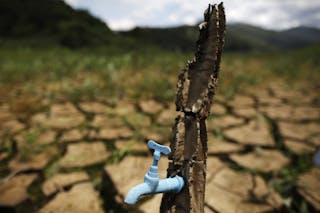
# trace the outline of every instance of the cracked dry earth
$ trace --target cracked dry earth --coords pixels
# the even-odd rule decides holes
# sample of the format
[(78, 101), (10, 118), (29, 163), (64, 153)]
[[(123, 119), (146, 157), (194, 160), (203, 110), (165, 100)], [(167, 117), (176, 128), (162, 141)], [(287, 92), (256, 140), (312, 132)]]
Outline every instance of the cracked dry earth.
[[(123, 100), (112, 104), (105, 102), (88, 102), (72, 103), (66, 100), (58, 102), (39, 100), (30, 104), (40, 106), (35, 110), (26, 111), (22, 99), (8, 104), (3, 102), (0, 106), (0, 133), (1, 137), (0, 158), (0, 212), (39, 212), (44, 213), (75, 212), (79, 213), (122, 212), (158, 212), (161, 199), (161, 195), (143, 197), (136, 206), (130, 207), (123, 204), (124, 197), (131, 187), (142, 182), (144, 176), (152, 160), (151, 153), (144, 142), (149, 138), (168, 146), (171, 133), (171, 126), (176, 115), (175, 108), (172, 104), (165, 104), (151, 100), (136, 102)], [(236, 95), (231, 101), (219, 95), (212, 109), (212, 115), (207, 119), (208, 133), (208, 148), (206, 199), (205, 212), (239, 213), (254, 212), (320, 212), (320, 169), (313, 165), (312, 159), (320, 144), (320, 122), (319, 99), (315, 88), (287, 88), (278, 83), (264, 88), (255, 88)], [(167, 158), (162, 158), (159, 164), (160, 177), (166, 177)]]

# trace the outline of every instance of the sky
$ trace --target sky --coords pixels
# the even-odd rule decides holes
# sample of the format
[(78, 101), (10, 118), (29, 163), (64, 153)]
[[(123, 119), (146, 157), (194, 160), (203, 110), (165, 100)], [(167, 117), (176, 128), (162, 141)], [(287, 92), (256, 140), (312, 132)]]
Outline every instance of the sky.
[[(113, 30), (128, 30), (137, 26), (152, 27), (163, 27), (183, 25), (193, 25), (200, 22), (203, 18), (203, 13), (209, 3), (219, 3), (218, 1), (200, 0), (63, 0), (74, 8), (87, 10), (93, 15), (101, 19)], [(303, 25), (320, 28), (320, 0), (224, 0), (227, 22), (230, 23), (246, 23), (268, 29), (282, 30)]]

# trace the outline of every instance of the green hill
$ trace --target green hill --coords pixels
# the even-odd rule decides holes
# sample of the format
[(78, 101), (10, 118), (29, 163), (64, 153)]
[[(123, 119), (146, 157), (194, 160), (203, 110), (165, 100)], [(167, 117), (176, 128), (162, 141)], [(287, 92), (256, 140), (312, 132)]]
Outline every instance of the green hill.
[(104, 22), (94, 17), (84, 10), (75, 10), (61, 0), (2, 0), (0, 6), (0, 37), (4, 40), (9, 39), (24, 40), (26, 39), (35, 41), (35, 43), (41, 41), (56, 43), (70, 47), (75, 47), (99, 44), (105, 43), (109, 41), (113, 35), (111, 31)]
[(199, 33), (196, 27), (180, 26), (181, 27), (169, 28), (143, 28), (137, 27), (132, 30), (119, 32), (119, 34), (128, 37), (135, 39), (137, 43), (144, 41), (145, 44), (153, 45), (158, 46), (164, 49), (169, 50), (192, 51), (195, 47), (195, 42), (198, 38)]
[[(225, 51), (259, 51), (261, 52), (278, 50), (283, 49), (292, 49), (306, 46), (320, 42), (320, 31), (319, 29), (303, 27), (296, 28), (284, 31), (277, 31), (267, 30), (257, 27), (245, 24), (229, 24), (227, 27), (225, 47)], [(124, 35), (135, 38), (138, 42), (142, 40), (150, 44), (156, 44), (162, 48), (172, 50), (188, 50), (192, 51), (195, 47), (189, 44), (194, 44), (198, 36), (198, 31), (197, 27), (185, 26), (180, 27), (168, 28), (136, 28), (130, 31), (120, 33)]]
[[(61, 0), (2, 0), (0, 6), (0, 45), (9, 41), (14, 44), (19, 44), (23, 43), (34, 46), (59, 45), (71, 48), (88, 47), (99, 47), (111, 49), (115, 51), (123, 51), (141, 49), (150, 47), (154, 47), (166, 50), (183, 51), (193, 52), (195, 48), (195, 42), (198, 37), (198, 30), (196, 26), (183, 26), (167, 28), (144, 28), (138, 27), (132, 30), (123, 32), (112, 32), (104, 22), (84, 10), (75, 10)], [(306, 27), (300, 27), (284, 31), (277, 31), (267, 30), (257, 27), (245, 24), (228, 24), (227, 29), (225, 47), (225, 51), (249, 51), (262, 52), (287, 49), (299, 48), (320, 42), (320, 30)]]

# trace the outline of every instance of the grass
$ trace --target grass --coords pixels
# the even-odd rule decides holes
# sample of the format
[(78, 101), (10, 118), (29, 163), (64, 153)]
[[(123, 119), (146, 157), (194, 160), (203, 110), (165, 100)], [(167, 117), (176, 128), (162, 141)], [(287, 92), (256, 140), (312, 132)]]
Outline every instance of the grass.
[[(184, 67), (187, 60), (193, 57), (193, 53), (167, 52), (153, 48), (128, 52), (111, 51), (105, 48), (95, 49), (83, 49), (75, 51), (59, 47), (45, 48), (3, 47), (0, 50), (0, 85), (4, 87), (8, 85), (23, 86), (25, 90), (52, 98), (61, 95), (65, 96), (74, 101), (82, 99), (93, 99), (99, 96), (115, 97), (119, 98), (126, 97), (134, 99), (145, 99), (152, 98), (162, 101), (173, 101), (175, 94), (175, 84), (178, 73)], [(315, 56), (320, 54), (320, 46), (315, 46), (293, 52), (266, 54), (256, 54), (224, 53), (222, 61), (220, 79), (220, 92), (229, 97), (247, 85), (253, 85), (262, 84), (280, 77), (292, 82), (303, 80), (314, 82), (320, 73), (320, 63)]]
[(50, 49), (46, 48), (42, 49), (18, 48), (4, 48), (0, 49), (0, 83), (3, 87), (8, 84), (22, 85), (28, 90), (36, 93), (39, 91), (46, 91), (48, 97), (57, 96), (58, 93), (62, 93), (72, 99), (78, 100), (80, 97), (84, 96), (88, 98), (100, 95), (115, 96), (129, 96), (134, 98), (141, 97), (147, 98), (153, 96), (159, 99), (169, 99), (173, 97), (174, 78), (168, 81), (169, 76), (176, 76), (177, 71), (182, 67), (183, 63), (187, 58), (187, 54), (163, 53), (157, 50), (153, 50), (136, 53), (111, 53), (107, 51), (95, 50), (80, 50), (75, 52), (68, 49), (54, 47)]
[(299, 175), (306, 172), (311, 169), (313, 165), (312, 162), (312, 155), (308, 154), (303, 154), (305, 155), (293, 156), (291, 158), (292, 162), (291, 162), (290, 166), (279, 171), (278, 177), (273, 178), (271, 185), (274, 187), (277, 192), (281, 194), (282, 197), (286, 200), (287, 204), (293, 212), (301, 212), (306, 213), (314, 211), (308, 210), (311, 206), (307, 205), (306, 201), (301, 198), (297, 190), (297, 184)]

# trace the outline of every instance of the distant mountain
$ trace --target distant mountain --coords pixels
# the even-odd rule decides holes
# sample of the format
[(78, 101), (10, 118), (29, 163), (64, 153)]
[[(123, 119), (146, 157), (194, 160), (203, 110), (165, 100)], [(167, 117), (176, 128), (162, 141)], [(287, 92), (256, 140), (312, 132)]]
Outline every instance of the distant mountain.
[[(307, 27), (300, 27), (282, 31), (277, 31), (267, 30), (257, 27), (245, 24), (229, 24), (227, 27), (225, 47), (225, 51), (270, 51), (282, 49), (289, 49), (303, 47), (316, 43), (320, 43), (320, 30), (318, 29)], [(194, 50), (195, 46), (190, 44), (194, 44), (198, 36), (198, 31), (197, 27), (187, 26), (180, 26), (182, 27), (164, 28), (136, 28), (130, 31), (120, 32), (120, 34), (134, 38), (138, 41), (143, 41), (147, 43), (159, 46), (164, 49), (175, 50)]]
[(113, 34), (106, 24), (97, 18), (94, 17), (84, 10), (75, 10), (61, 0), (1, 0), (0, 7), (0, 37), (14, 39), (23, 39), (28, 38), (52, 40), (66, 46), (73, 47), (83, 46), (107, 42), (109, 37)]
[(183, 26), (178, 27), (170, 28), (145, 28), (137, 27), (129, 31), (117, 32), (121, 35), (135, 39), (139, 43), (143, 42), (144, 44), (148, 44), (160, 47), (164, 49), (171, 50), (178, 50), (187, 51), (195, 49), (195, 43), (198, 37), (199, 33), (197, 27)]
[[(167, 28), (144, 28), (138, 27), (132, 30), (123, 32), (112, 32), (104, 22), (84, 10), (75, 10), (61, 0), (1, 0), (0, 7), (0, 43), (9, 40), (14, 40), (15, 43), (26, 41), (33, 45), (46, 45), (51, 44), (56, 45), (60, 45), (72, 48), (100, 46), (104, 47), (117, 51), (123, 51), (135, 49), (142, 49), (150, 46), (167, 50), (188, 51), (194, 51), (196, 47), (195, 44), (199, 34), (197, 26), (183, 26)], [(297, 48), (320, 42), (320, 30), (308, 27), (300, 27), (282, 31), (277, 31), (267, 30), (257, 27), (245, 24), (228, 24), (227, 29), (225, 47), (225, 51), (259, 51), (261, 52)]]
[(294, 40), (297, 47), (304, 46), (306, 42), (311, 43), (319, 43), (320, 39), (320, 30), (315, 28), (307, 27), (302, 27), (304, 26), (300, 27), (292, 28), (291, 29), (284, 31), (281, 33), (282, 37), (288, 38), (288, 40)]

